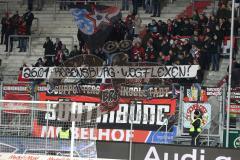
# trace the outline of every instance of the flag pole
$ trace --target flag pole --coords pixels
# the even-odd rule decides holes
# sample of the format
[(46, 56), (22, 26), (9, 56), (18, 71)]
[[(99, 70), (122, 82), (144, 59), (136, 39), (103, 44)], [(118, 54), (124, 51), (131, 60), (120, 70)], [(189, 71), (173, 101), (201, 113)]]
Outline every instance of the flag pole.
[(231, 83), (232, 73), (231, 75), (232, 71), (232, 66), (233, 50), (233, 44), (234, 28), (234, 18), (235, 4), (235, 0), (232, 0), (232, 6), (231, 23), (231, 27), (230, 44), (230, 48), (229, 65), (228, 82), (228, 89), (227, 106), (227, 114), (226, 131), (226, 145), (227, 149), (229, 146), (229, 133), (230, 123), (229, 125), (230, 117), (230, 104), (231, 88)]

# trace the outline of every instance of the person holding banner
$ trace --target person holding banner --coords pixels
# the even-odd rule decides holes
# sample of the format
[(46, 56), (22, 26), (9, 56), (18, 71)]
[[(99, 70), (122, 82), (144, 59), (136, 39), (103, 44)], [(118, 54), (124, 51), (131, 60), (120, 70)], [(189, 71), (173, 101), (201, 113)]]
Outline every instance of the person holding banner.
[(189, 135), (190, 134), (192, 138), (191, 143), (192, 146), (199, 146), (200, 142), (199, 144), (200, 138), (200, 134), (202, 131), (202, 116), (200, 111), (199, 110), (195, 110), (194, 114), (194, 118), (191, 124), (192, 125), (189, 131)]

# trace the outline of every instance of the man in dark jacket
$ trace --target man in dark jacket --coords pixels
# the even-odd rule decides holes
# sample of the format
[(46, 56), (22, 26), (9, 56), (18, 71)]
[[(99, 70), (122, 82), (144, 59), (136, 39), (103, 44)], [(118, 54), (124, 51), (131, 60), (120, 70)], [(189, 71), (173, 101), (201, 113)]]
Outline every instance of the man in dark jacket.
[(160, 17), (160, 0), (153, 0), (153, 2), (152, 2), (154, 7), (154, 11), (152, 17), (156, 17), (154, 16)]
[[(11, 18), (7, 20), (7, 27), (5, 37), (6, 50), (4, 51), (7, 52), (8, 50), (9, 45), (8, 47), (9, 44), (8, 43), (9, 36), (14, 35), (14, 30), (15, 32), (14, 28), (15, 30), (12, 18)], [(10, 52), (12, 52), (13, 46), (13, 38), (10, 38)]]
[(31, 35), (31, 28), (34, 17), (33, 12), (32, 14), (31, 10), (28, 10), (28, 12), (26, 12), (23, 16), (24, 21), (25, 19), (27, 31), (27, 35)]
[(1, 44), (5, 43), (4, 42), (4, 39), (6, 39), (6, 35), (7, 25), (8, 13), (5, 13), (5, 15), (1, 20), (2, 29), (1, 30)]
[(219, 60), (218, 45), (218, 38), (216, 34), (214, 34), (213, 38), (210, 43), (210, 47), (209, 50), (211, 57), (212, 71), (218, 71), (219, 69)]
[(137, 15), (138, 11), (138, 0), (132, 0), (133, 10), (133, 15)]
[(51, 37), (46, 37), (46, 41), (43, 46), (44, 50), (45, 48), (44, 55), (47, 59), (48, 62), (52, 64), (54, 55), (55, 55), (54, 47), (53, 43), (50, 38)]
[(32, 10), (33, 8), (33, 0), (28, 0), (28, 10)]

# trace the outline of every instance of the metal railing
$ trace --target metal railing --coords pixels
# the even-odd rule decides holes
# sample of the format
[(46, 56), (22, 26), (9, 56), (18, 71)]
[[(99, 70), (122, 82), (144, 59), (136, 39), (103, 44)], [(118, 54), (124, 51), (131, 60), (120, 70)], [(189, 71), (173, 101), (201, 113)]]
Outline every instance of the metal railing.
[(164, 136), (165, 140), (165, 143), (167, 143), (167, 133), (171, 130), (173, 126), (171, 126), (168, 130), (169, 119), (172, 119), (170, 118), (177, 116), (175, 115), (171, 115), (171, 116), (164, 120), (164, 121), (163, 125), (159, 127), (157, 131), (156, 131), (152, 137), (151, 142), (154, 143), (154, 138), (157, 134), (157, 133), (161, 131), (164, 126), (165, 128), (165, 134), (164, 132), (165, 138)]
[(14, 40), (12, 39), (17, 38), (19, 39), (16, 41), (20, 41), (19, 38), (28, 38), (28, 55), (31, 55), (31, 35), (10, 35), (8, 38), (8, 51), (6, 52), (6, 56), (10, 56), (10, 51), (12, 50), (13, 46), (13, 42)]
[[(28, 53), (27, 55), (31, 56), (32, 54), (31, 55), (32, 48), (31, 50), (33, 38), (45, 38), (49, 36), (50, 35), (10, 35), (8, 39), (8, 51), (6, 52), (6, 56), (10, 56), (10, 51), (13, 46), (13, 42), (14, 40), (12, 39), (17, 38), (27, 38), (28, 42), (28, 48), (27, 46), (28, 50), (27, 53)], [(71, 50), (73, 49), (74, 43), (74, 37), (72, 36), (62, 36), (52, 35), (51, 38), (67, 38), (71, 39)], [(19, 41), (19, 40), (20, 39), (16, 40)]]
[[(48, 37), (53, 38), (57, 38), (61, 39), (62, 38), (71, 39), (71, 50), (73, 50), (74, 46), (74, 36), (65, 36), (51, 35), (49, 35), (51, 36), (42, 34), (40, 35), (32, 35), (31, 37), (32, 39), (31, 40), (35, 39), (36, 38), (44, 38)], [(32, 46), (32, 43), (31, 44)]]
[[(199, 137), (207, 128), (207, 144), (209, 147), (210, 143), (210, 127), (206, 128), (209, 124), (211, 124), (216, 117), (220, 115), (216, 114), (211, 120), (212, 121), (210, 121), (203, 127), (201, 132), (197, 135), (196, 139), (199, 138)], [(218, 135), (219, 137), (221, 136), (219, 135)]]

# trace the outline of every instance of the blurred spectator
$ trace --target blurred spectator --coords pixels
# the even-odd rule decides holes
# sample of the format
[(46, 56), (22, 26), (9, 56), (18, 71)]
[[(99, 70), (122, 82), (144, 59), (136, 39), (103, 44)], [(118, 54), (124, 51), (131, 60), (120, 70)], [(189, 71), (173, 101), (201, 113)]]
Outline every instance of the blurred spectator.
[[(31, 95), (34, 96), (34, 95), (37, 90), (37, 85), (38, 85), (45, 80), (41, 79), (34, 79), (33, 81), (32, 79), (31, 88)], [(33, 67), (44, 67), (45, 64), (43, 60), (41, 59), (43, 58), (39, 58), (35, 64), (34, 63)]]
[(78, 55), (80, 55), (80, 50), (79, 52), (78, 48), (76, 44), (73, 49), (70, 53), (70, 57), (74, 57)]
[(138, 12), (138, 0), (132, 0), (133, 11), (133, 15), (136, 15)]
[(134, 19), (134, 15), (129, 12), (128, 16), (126, 17), (126, 21), (125, 21), (127, 33), (126, 35), (126, 39), (131, 40), (133, 39), (134, 33), (134, 21), (133, 23)]
[(227, 4), (222, 4), (220, 8), (218, 9), (217, 13), (217, 17), (220, 18), (230, 18), (231, 17), (231, 13), (230, 9), (225, 5)]
[(82, 50), (85, 44), (85, 42), (81, 34), (81, 31), (78, 29), (77, 37), (79, 42), (79, 46), (80, 50)]
[(18, 26), (20, 18), (18, 11), (16, 11), (16, 12), (12, 17), (12, 19), (11, 17), (14, 27), (14, 31), (17, 35), (18, 29), (18, 27), (20, 26)]
[(122, 10), (125, 11), (125, 10), (129, 10), (129, 0), (122, 0)]
[(26, 33), (27, 35), (31, 35), (31, 31), (32, 23), (34, 19), (34, 14), (30, 11), (32, 10), (28, 10), (23, 16), (23, 18), (26, 23), (26, 31), (27, 29)]
[(18, 75), (18, 82), (28, 82), (29, 80), (30, 79), (23, 78), (22, 75), (22, 71), (24, 67), (27, 67), (26, 63), (22, 63), (24, 64), (20, 67)]
[(44, 56), (43, 61), (45, 67), (49, 67), (53, 65), (52, 64), (46, 56), (45, 58)]
[(63, 53), (66, 58), (66, 59), (70, 57), (70, 54), (68, 49), (67, 49), (65, 44), (63, 44), (62, 47), (62, 49), (61, 49)]
[(152, 2), (154, 10), (153, 13), (152, 17), (157, 17), (155, 16), (160, 17), (160, 2), (161, 4), (160, 0), (151, 0), (154, 2)]
[(145, 50), (145, 57), (146, 61), (152, 62), (156, 62), (157, 58), (157, 53), (153, 46), (153, 39), (149, 39), (147, 43), (147, 46)]
[(58, 50), (56, 53), (56, 55), (54, 61), (55, 66), (57, 66), (61, 65), (64, 60), (66, 60), (66, 57), (63, 51), (64, 50)]
[(33, 7), (33, 0), (28, 0), (28, 10), (32, 11)]
[(67, 10), (68, 4), (66, 0), (60, 0), (60, 10)]
[(219, 47), (218, 49), (219, 45), (218, 38), (216, 34), (215, 36), (214, 34), (213, 39), (211, 43), (211, 49), (210, 51), (211, 55), (212, 71), (218, 71), (219, 69)]
[[(8, 21), (6, 21), (7, 27), (5, 37), (5, 42), (6, 48), (5, 52), (7, 52), (9, 48), (8, 44), (9, 46), (9, 37), (12, 35), (14, 35), (14, 32), (15, 30), (13, 22), (12, 17), (6, 20)], [(12, 52), (13, 46), (13, 38), (10, 38), (10, 50), (8, 51)]]
[[(18, 35), (26, 35), (27, 31), (26, 26), (26, 22), (24, 22), (23, 18), (20, 18), (18, 27)], [(20, 48), (19, 52), (26, 52), (27, 44), (27, 37), (19, 37), (19, 46)]]
[(131, 56), (131, 61), (134, 62), (141, 62), (145, 61), (145, 53), (144, 49), (138, 41), (137, 43), (135, 43), (132, 49), (131, 55), (130, 58)]
[(44, 0), (37, 0), (37, 6), (36, 10), (41, 11), (43, 7), (44, 3)]
[(44, 55), (47, 59), (48, 63), (52, 64), (53, 60), (52, 59), (55, 54), (54, 46), (52, 41), (51, 41), (50, 37), (46, 37), (46, 41), (43, 46), (44, 50), (45, 48)]
[(134, 35), (136, 38), (139, 34), (141, 29), (142, 20), (139, 15), (140, 14), (136, 15), (133, 21), (134, 27)]
[(2, 27), (1, 30), (1, 44), (3, 44), (5, 39), (6, 39), (6, 35), (7, 25), (7, 21), (9, 20), (9, 16), (7, 12), (6, 14), (5, 12), (4, 17), (2, 17), (1, 22)]
[(56, 38), (56, 42), (54, 44), (54, 48), (57, 54), (57, 51), (62, 49), (62, 43), (60, 39), (58, 38)]
[(44, 66), (44, 62), (43, 62), (42, 58), (38, 58), (37, 62), (32, 66), (35, 67), (43, 67)]
[(145, 8), (146, 12), (144, 13), (150, 13), (151, 15), (153, 8), (152, 1), (154, 0), (145, 0)]
[(195, 10), (193, 14), (192, 19), (195, 21), (199, 21), (200, 17), (199, 16), (198, 10)]

